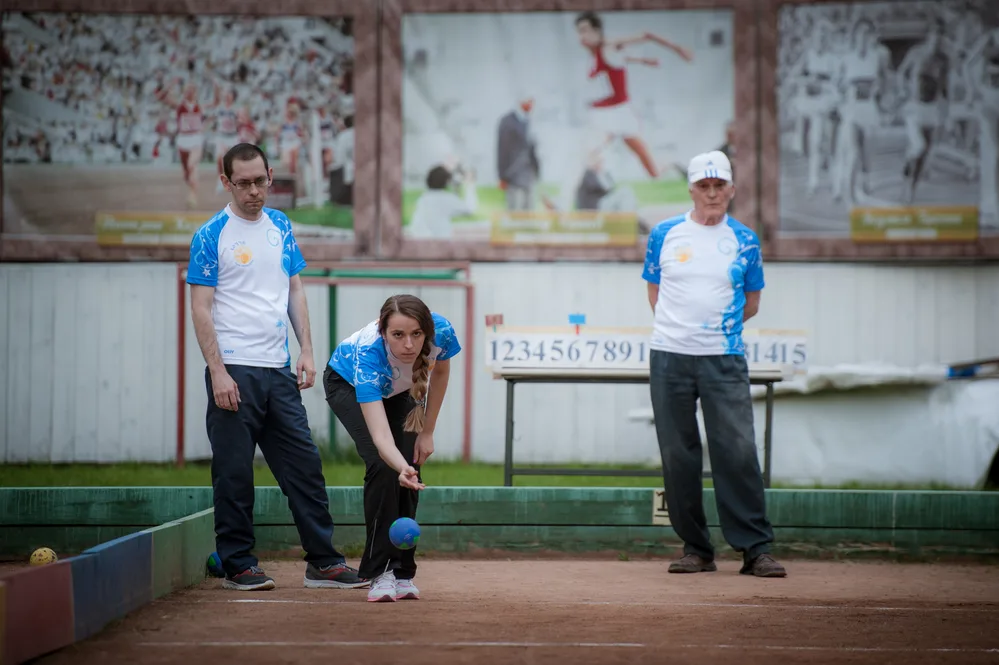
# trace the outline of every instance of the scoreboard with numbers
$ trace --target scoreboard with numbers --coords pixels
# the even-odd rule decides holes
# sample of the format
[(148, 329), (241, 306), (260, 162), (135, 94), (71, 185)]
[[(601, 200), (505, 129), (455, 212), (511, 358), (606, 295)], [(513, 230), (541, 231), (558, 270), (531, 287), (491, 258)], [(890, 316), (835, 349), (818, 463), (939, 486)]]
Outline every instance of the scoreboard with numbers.
[[(486, 365), (490, 368), (543, 369), (570, 369), (631, 370), (648, 368), (651, 328), (625, 328), (578, 326), (571, 325), (550, 327), (490, 326), (486, 328), (484, 348)], [(798, 374), (807, 372), (807, 337), (804, 331), (792, 330), (747, 329), (742, 333), (749, 365), (780, 365)]]
[(563, 328), (498, 327), (496, 332), (487, 331), (485, 348), (487, 356), (487, 365), (492, 367), (543, 368), (588, 368), (639, 369), (647, 366), (649, 357), (648, 334), (640, 330), (597, 328), (582, 328), (577, 335), (574, 325)]

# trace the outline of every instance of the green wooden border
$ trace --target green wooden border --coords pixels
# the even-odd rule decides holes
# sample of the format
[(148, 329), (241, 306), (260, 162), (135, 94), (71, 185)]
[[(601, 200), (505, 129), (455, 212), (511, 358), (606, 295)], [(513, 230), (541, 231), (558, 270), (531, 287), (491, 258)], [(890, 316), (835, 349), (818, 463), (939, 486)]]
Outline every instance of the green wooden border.
[[(654, 488), (441, 487), (430, 487), (421, 493), (418, 521), (426, 525), (534, 525), (651, 526)], [(767, 489), (767, 513), (775, 526), (824, 528), (979, 530), (999, 530), (999, 492), (799, 490)], [(99, 488), (0, 488), (0, 527), (83, 526), (150, 527), (177, 520), (213, 506), (211, 487), (107, 487)], [(255, 494), (254, 522), (259, 525), (293, 525), (286, 499), (278, 487), (257, 487)], [(327, 487), (332, 513), (338, 525), (363, 525), (362, 487)], [(705, 508), (710, 526), (719, 524), (712, 487), (704, 490)]]
[[(683, 545), (671, 529), (648, 526), (460, 526), (422, 526), (419, 552), (446, 553), (468, 553), (480, 550), (498, 550), (528, 553), (557, 552), (576, 554), (616, 552), (626, 556), (664, 556), (676, 554)], [(957, 531), (776, 527), (773, 551), (779, 555), (813, 558), (840, 557), (922, 558), (948, 556), (975, 556), (999, 560), (999, 536), (994, 532), (961, 530)], [(256, 551), (263, 556), (303, 556), (297, 531), (294, 526), (263, 526), (255, 529)], [(364, 547), (364, 528), (357, 526), (348, 526), (335, 529), (334, 542), (348, 557), (358, 558)], [(719, 553), (735, 554), (724, 540), (720, 527), (712, 526), (709, 530)]]
[[(654, 488), (432, 487), (422, 492), (417, 519), (425, 531), (420, 543), (424, 550), (459, 551), (478, 548), (579, 551), (615, 549), (654, 552), (674, 549), (678, 543), (671, 527), (653, 524)], [(788, 490), (773, 489), (766, 492), (768, 514), (774, 526), (779, 547), (804, 552), (828, 547), (840, 551), (999, 553), (999, 492)], [(0, 557), (25, 557), (36, 547), (47, 546), (66, 556), (126, 534), (150, 528), (161, 547), (153, 547), (161, 567), (174, 565), (165, 558), (184, 556), (184, 574), (203, 573), (204, 561), (214, 542), (211, 487), (9, 488), (0, 490)], [(254, 514), (259, 550), (300, 550), (287, 499), (278, 487), (257, 487)], [(335, 543), (347, 549), (363, 544), (362, 487), (328, 487), (330, 509), (336, 523)], [(709, 527), (717, 533), (720, 523), (712, 489), (703, 490)], [(180, 574), (175, 568), (158, 578), (157, 589), (166, 590)], [(174, 533), (178, 523), (196, 531), (190, 547), (186, 536)]]
[(193, 514), (179, 520), (168, 522), (152, 528), (143, 530), (152, 535), (152, 586), (154, 599), (175, 591), (198, 583), (205, 578), (207, 555), (214, 550), (214, 509), (208, 509)]

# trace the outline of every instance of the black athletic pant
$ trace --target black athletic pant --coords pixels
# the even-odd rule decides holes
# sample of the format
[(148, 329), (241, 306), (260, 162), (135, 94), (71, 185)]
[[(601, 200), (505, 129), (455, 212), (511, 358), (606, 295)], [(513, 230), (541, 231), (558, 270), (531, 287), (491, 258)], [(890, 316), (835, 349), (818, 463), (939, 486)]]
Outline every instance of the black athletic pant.
[(258, 444), (288, 503), (298, 531), (307, 562), (322, 566), (345, 562), (345, 557), (333, 547), (334, 522), (330, 513), (321, 459), (311, 436), (306, 413), (294, 374), (286, 367), (282, 369), (231, 365), (225, 367), (238, 388), (240, 401), (236, 412), (222, 409), (215, 404), (210, 372), (206, 367), (205, 378), (208, 396), (206, 423), (213, 456), (211, 466), (217, 553), (227, 574), (233, 576), (259, 563), (252, 552), (255, 542), (253, 526), (254, 484), (253, 458)]
[(723, 535), (728, 543), (748, 561), (769, 550), (775, 536), (765, 513), (765, 494), (755, 443), (752, 404), (747, 362), (743, 355), (692, 356), (653, 350), (650, 355), (650, 389), (655, 423), (661, 454), (666, 502), (672, 528), (685, 543), (684, 554), (695, 554), (712, 561), (714, 556), (702, 500), (703, 451), (696, 415), (696, 403), (700, 398), (708, 443), (716, 501)]
[[(392, 545), (388, 534), (392, 523), (401, 516), (415, 519), (419, 495), (418, 491), (399, 486), (399, 474), (381, 459), (365, 421), (353, 386), (327, 365), (323, 378), (327, 401), (334, 414), (354, 440), (356, 449), (366, 466), (363, 490), (363, 498), (366, 529), (366, 545), (358, 570), (359, 577), (372, 579), (389, 570), (394, 570), (397, 579), (412, 579), (416, 575), (415, 549), (401, 550)], [(415, 404), (408, 391), (382, 401), (395, 444), (405, 459), (419, 472), (420, 467), (413, 462), (417, 433), (402, 431), (406, 417)]]

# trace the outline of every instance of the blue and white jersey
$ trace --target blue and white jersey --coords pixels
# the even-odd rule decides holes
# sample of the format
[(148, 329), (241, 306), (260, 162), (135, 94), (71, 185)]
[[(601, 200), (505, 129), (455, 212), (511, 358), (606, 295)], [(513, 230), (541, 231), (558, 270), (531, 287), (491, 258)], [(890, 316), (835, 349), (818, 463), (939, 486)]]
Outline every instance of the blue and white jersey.
[(742, 336), (745, 293), (764, 289), (764, 277), (759, 241), (753, 230), (727, 215), (718, 225), (707, 226), (693, 221), (688, 213), (660, 222), (650, 233), (642, 277), (648, 282), (659, 285), (659, 289), (650, 348), (689, 355), (745, 354)]
[[(377, 331), (377, 319), (350, 336), (336, 347), (328, 363), (332, 369), (354, 386), (359, 403), (372, 402), (391, 397), (409, 390), (412, 386), (412, 363), (407, 364), (400, 361), (389, 352), (383, 339)], [(452, 324), (444, 317), (436, 313), (431, 313), (436, 329), (429, 356), (431, 369), (437, 360), (447, 360), (458, 354), (461, 348)]]
[(277, 210), (263, 208), (260, 220), (250, 221), (240, 217), (228, 206), (199, 228), (192, 240), (187, 279), (188, 284), (211, 286), (215, 288), (212, 316), (217, 335), (219, 352), (225, 364), (281, 368), (290, 365), (287, 318), (290, 278), (305, 268), (306, 264), (294, 238), (289, 218)]

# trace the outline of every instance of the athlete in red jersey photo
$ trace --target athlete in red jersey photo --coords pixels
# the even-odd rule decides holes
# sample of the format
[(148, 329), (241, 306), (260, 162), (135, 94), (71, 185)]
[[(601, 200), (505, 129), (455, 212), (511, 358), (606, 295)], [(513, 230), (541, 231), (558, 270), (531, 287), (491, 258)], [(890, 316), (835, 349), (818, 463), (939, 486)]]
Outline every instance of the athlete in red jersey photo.
[[(201, 160), (205, 140), (204, 131), (204, 115), (198, 100), (198, 86), (190, 81), (183, 88), (182, 96), (178, 101), (171, 86), (157, 95), (163, 103), (174, 108), (176, 112), (176, 146), (189, 192), (187, 201), (190, 208), (197, 206), (197, 167)], [(180, 85), (181, 81), (178, 77), (173, 85)]]
[(170, 111), (165, 109), (160, 111), (154, 128), (154, 132), (156, 136), (152, 151), (152, 156), (153, 160), (157, 160), (160, 156), (160, 144), (166, 142), (168, 143), (171, 135), (170, 126)]
[(252, 119), (251, 113), (247, 105), (237, 111), (237, 126), (238, 142), (243, 143), (250, 143), (257, 144), (260, 138), (260, 134), (257, 129), (255, 124)]
[[(223, 164), (223, 157), (229, 149), (239, 143), (238, 128), (238, 112), (235, 105), (237, 94), (234, 89), (230, 89), (225, 93), (223, 103), (216, 106), (214, 114), (215, 118), (215, 149), (217, 172), (219, 176), (224, 175)], [(225, 191), (224, 186), (220, 177), (216, 190), (220, 193)], [(220, 90), (216, 86), (216, 97), (222, 96)]]
[(654, 178), (658, 176), (659, 171), (641, 134), (640, 122), (631, 105), (626, 68), (627, 64), (639, 64), (655, 67), (659, 66), (658, 59), (620, 55), (626, 47), (647, 42), (653, 42), (673, 51), (686, 62), (692, 61), (692, 53), (687, 49), (649, 32), (625, 38), (610, 40), (605, 38), (602, 19), (594, 12), (588, 11), (576, 16), (575, 25), (581, 44), (593, 55), (593, 63), (589, 75), (590, 81), (598, 87), (597, 95), (589, 102), (590, 112), (594, 123), (606, 136), (606, 143), (619, 137), (638, 158), (649, 175)]
[(286, 105), (284, 120), (280, 128), (279, 140), (280, 158), (281, 164), (285, 166), (293, 177), (298, 174), (301, 148), (306, 139), (306, 134), (301, 115), (301, 107), (298, 99), (292, 97), (287, 100)]
[(320, 144), (322, 151), (322, 156), (323, 174), (329, 173), (334, 160), (334, 146), (336, 142), (337, 126), (339, 119), (331, 115), (328, 111), (326, 106), (321, 105), (316, 108), (319, 119)]

